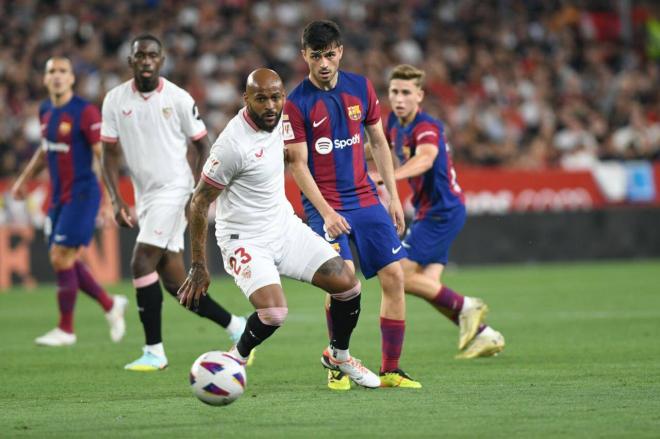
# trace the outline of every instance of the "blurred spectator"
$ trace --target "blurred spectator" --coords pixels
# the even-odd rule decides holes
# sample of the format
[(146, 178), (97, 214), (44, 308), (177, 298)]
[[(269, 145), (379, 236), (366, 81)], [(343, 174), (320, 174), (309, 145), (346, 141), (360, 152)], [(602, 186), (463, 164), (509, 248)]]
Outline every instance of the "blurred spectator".
[(38, 145), (39, 126), (35, 119), (37, 102), (43, 98), (42, 71), (46, 59), (53, 54), (66, 54), (73, 60), (77, 76), (77, 93), (100, 105), (105, 92), (127, 78), (125, 66), (129, 40), (145, 30), (164, 38), (168, 60), (162, 74), (183, 86), (195, 97), (213, 138), (243, 103), (240, 90), (247, 74), (256, 67), (267, 66), (278, 70), (290, 89), (307, 71), (299, 54), (300, 31), (309, 20), (320, 18), (336, 19), (346, 34), (344, 68), (368, 75), (383, 99), (389, 67), (405, 61), (427, 70), (425, 110), (445, 120), (457, 163), (537, 169), (548, 166), (587, 168), (600, 159), (660, 159), (660, 74), (657, 60), (660, 56), (660, 7), (656, 1), (630, 0), (631, 12), (624, 17), (617, 1), (521, 0), (508, 1), (448, 0), (350, 0), (280, 1), (268, 0), (201, 0), (181, 2), (170, 0), (99, 0), (92, 2), (26, 0), (19, 2), (0, 2), (0, 118), (0, 176), (15, 174)]

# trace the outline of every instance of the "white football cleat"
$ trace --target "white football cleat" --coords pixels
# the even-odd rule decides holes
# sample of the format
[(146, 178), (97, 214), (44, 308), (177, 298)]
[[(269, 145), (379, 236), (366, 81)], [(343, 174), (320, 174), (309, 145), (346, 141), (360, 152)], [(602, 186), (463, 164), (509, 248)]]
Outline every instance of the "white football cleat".
[(321, 360), (324, 367), (331, 370), (337, 370), (342, 372), (350, 378), (354, 382), (362, 387), (371, 388), (379, 388), (381, 384), (380, 377), (364, 366), (359, 359), (352, 357), (345, 361), (338, 361), (332, 356), (327, 348), (323, 353)]
[(505, 344), (505, 339), (501, 333), (489, 327), (476, 336), (468, 345), (464, 351), (455, 356), (456, 359), (472, 359), (480, 357), (487, 357), (496, 355), (504, 350)]
[(113, 298), (113, 307), (105, 315), (110, 327), (110, 337), (113, 342), (119, 342), (124, 337), (126, 329), (124, 316), (128, 303), (128, 299), (122, 295), (115, 295)]
[(483, 321), (488, 311), (488, 307), (481, 299), (475, 298), (470, 298), (470, 306), (462, 309), (459, 315), (459, 340), (458, 347), (462, 351), (475, 336), (478, 330), (479, 326)]
[(76, 343), (76, 334), (68, 333), (62, 330), (58, 327), (35, 339), (35, 344), (42, 346), (48, 346), (55, 347), (72, 345)]

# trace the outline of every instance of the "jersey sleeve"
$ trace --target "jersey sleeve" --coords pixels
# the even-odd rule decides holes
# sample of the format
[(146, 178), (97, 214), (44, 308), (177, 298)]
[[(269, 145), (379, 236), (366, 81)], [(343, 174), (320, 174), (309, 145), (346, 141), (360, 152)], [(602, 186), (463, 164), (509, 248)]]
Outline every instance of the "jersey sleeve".
[(283, 138), (286, 145), (295, 143), (306, 142), (306, 134), (303, 114), (295, 103), (291, 100), (287, 100), (284, 107), (282, 128)]
[(365, 77), (367, 89), (367, 103), (368, 107), (365, 119), (365, 125), (373, 125), (378, 123), (381, 119), (381, 112), (378, 98), (375, 91), (373, 86), (369, 80)]
[(199, 139), (207, 135), (207, 130), (201, 117), (197, 106), (193, 98), (185, 91), (177, 103), (177, 110), (181, 123), (182, 130), (187, 137), (194, 141)]
[(207, 159), (203, 169), (201, 178), (207, 183), (219, 189), (222, 189), (229, 184), (236, 175), (241, 171), (243, 164), (243, 157), (239, 150), (235, 145), (220, 138), (213, 146)]
[(390, 132), (390, 128), (391, 128), (394, 122), (395, 114), (392, 112), (390, 112), (387, 118), (385, 123), (384, 130), (387, 142), (391, 149), (394, 147), (393, 142), (392, 136)]
[(90, 146), (99, 142), (100, 140), (101, 125), (102, 125), (100, 112), (96, 106), (89, 103), (82, 112), (80, 126), (82, 133)]
[(443, 137), (438, 126), (432, 123), (426, 122), (420, 122), (414, 129), (412, 135), (414, 139), (416, 145), (425, 144), (432, 144), (440, 147), (440, 141)]
[(118, 130), (118, 126), (116, 114), (113, 108), (113, 102), (112, 95), (108, 94), (104, 99), (102, 106), (102, 119), (100, 135), (100, 140), (109, 143), (116, 143), (119, 137)]

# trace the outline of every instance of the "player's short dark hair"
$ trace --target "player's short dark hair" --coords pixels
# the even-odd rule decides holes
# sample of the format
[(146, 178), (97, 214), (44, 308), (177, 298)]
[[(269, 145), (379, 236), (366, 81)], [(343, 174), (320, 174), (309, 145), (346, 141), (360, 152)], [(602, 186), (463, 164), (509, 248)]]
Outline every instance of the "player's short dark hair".
[(338, 25), (334, 22), (329, 20), (318, 20), (310, 23), (304, 28), (301, 41), (303, 49), (310, 47), (309, 48), (315, 51), (342, 45), (341, 36), (341, 32)]
[(137, 43), (141, 41), (152, 41), (156, 43), (158, 45), (159, 51), (162, 51), (162, 44), (160, 40), (155, 36), (151, 34), (145, 33), (137, 36), (132, 40), (130, 45), (131, 49), (131, 53), (132, 52), (135, 45)]
[(402, 64), (396, 66), (390, 73), (389, 77), (389, 81), (394, 79), (405, 80), (413, 80), (416, 85), (421, 88), (423, 86), (425, 75), (424, 71), (413, 66), (408, 64)]

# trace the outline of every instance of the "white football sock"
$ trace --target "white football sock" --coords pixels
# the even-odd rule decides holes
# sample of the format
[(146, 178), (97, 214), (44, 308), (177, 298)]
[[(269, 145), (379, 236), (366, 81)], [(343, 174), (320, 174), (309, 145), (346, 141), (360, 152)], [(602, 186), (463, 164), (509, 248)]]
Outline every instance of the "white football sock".
[(225, 328), (226, 332), (230, 334), (234, 333), (240, 330), (242, 326), (241, 321), (237, 316), (232, 315), (229, 325)]
[(332, 354), (333, 359), (338, 360), (336, 361), (342, 362), (347, 361), (350, 357), (349, 351), (348, 349), (344, 350), (333, 348), (335, 347), (330, 347), (330, 351)]
[(473, 298), (466, 296), (464, 296), (464, 302), (460, 312), (465, 311), (472, 309), (474, 306), (474, 302), (475, 302)]
[(145, 347), (147, 351), (153, 354), (161, 357), (165, 357), (164, 347), (162, 342), (157, 344), (151, 345), (146, 345)]

